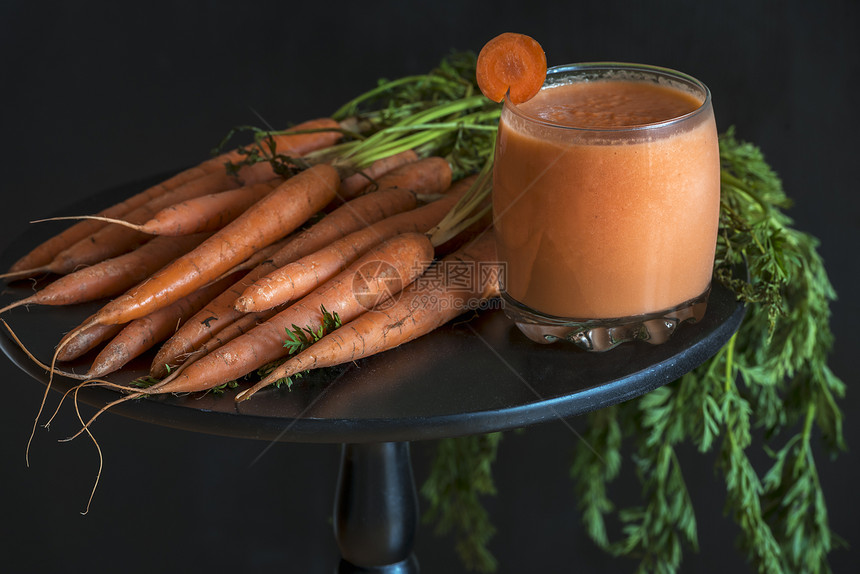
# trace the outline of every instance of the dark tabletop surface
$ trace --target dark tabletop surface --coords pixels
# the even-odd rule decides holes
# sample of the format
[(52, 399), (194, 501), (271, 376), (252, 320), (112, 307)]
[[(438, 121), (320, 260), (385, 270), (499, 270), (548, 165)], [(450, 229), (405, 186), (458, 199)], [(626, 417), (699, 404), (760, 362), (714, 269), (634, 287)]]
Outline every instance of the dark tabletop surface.
[[(373, 357), (316, 372), (297, 381), (290, 390), (270, 388), (239, 404), (232, 399), (236, 391), (182, 396), (166, 396), (124, 403), (112, 409), (119, 414), (158, 424), (219, 435), (300, 442), (358, 442), (427, 439), (504, 430), (579, 414), (638, 396), (675, 379), (703, 362), (726, 342), (742, 320), (743, 310), (728, 290), (715, 285), (704, 319), (696, 324), (682, 324), (667, 344), (627, 343), (605, 353), (587, 353), (565, 343), (542, 345), (527, 340), (500, 309), (469, 313), (425, 337)], [(61, 308), (38, 306), (14, 309), (4, 318), (29, 351), (47, 365), (59, 338), (100, 307), (100, 302)], [(163, 176), (157, 176), (100, 193), (69, 208), (70, 212), (86, 213), (104, 202), (126, 197)], [(17, 365), (44, 384), (48, 380), (45, 370), (27, 357), (4, 329), (0, 344)], [(108, 379), (122, 384), (145, 375), (152, 355), (148, 353)], [(92, 388), (78, 394), (81, 401), (97, 407), (120, 397), (114, 390)], [(35, 226), (16, 240), (9, 251), (36, 244), (50, 232), (50, 227)], [(28, 282), (16, 282), (3, 296), (4, 304), (25, 296), (33, 289)], [(78, 381), (55, 377), (51, 388), (65, 392)], [(80, 360), (76, 372), (84, 372), (91, 355)], [(1, 259), (12, 259), (8, 252)]]

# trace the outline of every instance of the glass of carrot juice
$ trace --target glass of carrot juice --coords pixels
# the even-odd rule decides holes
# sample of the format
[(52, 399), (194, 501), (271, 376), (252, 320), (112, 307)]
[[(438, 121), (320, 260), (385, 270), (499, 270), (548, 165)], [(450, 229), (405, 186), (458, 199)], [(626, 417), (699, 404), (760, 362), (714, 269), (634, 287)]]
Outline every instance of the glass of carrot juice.
[(505, 312), (529, 338), (542, 343), (565, 339), (587, 350), (606, 350), (631, 339), (663, 343), (681, 322), (700, 319), (704, 313), (712, 275), (719, 218), (720, 172), (717, 132), (709, 90), (704, 84), (683, 73), (647, 65), (620, 63), (590, 63), (549, 68), (543, 87), (534, 98), (516, 106), (506, 98), (499, 123), (493, 178), (493, 209), (499, 256), (506, 266), (502, 287)]

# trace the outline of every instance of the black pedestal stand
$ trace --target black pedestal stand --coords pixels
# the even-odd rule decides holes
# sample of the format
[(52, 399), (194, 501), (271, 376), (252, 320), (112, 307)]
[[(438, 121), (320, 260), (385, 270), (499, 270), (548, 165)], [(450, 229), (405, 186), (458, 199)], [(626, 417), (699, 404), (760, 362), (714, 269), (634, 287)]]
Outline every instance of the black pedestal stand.
[(335, 534), (342, 558), (338, 571), (342, 574), (364, 572), (376, 572), (388, 574), (406, 574), (418, 571), (416, 558), (412, 552), (418, 525), (419, 510), (410, 457), (410, 448), (408, 442), (383, 442), (385, 443), (343, 444), (341, 462), (334, 508)]

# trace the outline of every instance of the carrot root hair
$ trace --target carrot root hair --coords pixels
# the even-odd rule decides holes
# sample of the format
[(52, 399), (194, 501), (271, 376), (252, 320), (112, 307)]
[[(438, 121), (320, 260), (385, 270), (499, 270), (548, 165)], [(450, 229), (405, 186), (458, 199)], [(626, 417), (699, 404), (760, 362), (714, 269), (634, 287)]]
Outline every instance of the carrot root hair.
[(9, 272), (0, 274), (0, 279), (12, 280), (28, 278), (45, 273), (49, 273), (51, 269), (50, 265), (44, 265), (38, 267)]
[(40, 223), (53, 221), (72, 220), (93, 220), (107, 223), (120, 225), (139, 231), (143, 229), (142, 225), (131, 223), (124, 220), (116, 219), (102, 216), (92, 215), (81, 215), (79, 216), (59, 216), (48, 218), (34, 220), (29, 223)]
[(13, 340), (27, 356), (31, 360), (38, 366), (47, 371), (51, 371), (56, 374), (72, 379), (83, 380), (88, 377), (84, 374), (79, 374), (61, 370), (43, 363), (31, 353), (14, 332), (9, 324), (5, 320), (0, 319), (5, 326)]
[[(103, 454), (97, 440), (87, 427), (86, 432), (92, 441), (97, 451), (99, 461), (98, 468), (93, 486), (91, 491), (85, 508), (81, 515), (87, 515), (99, 484), (103, 468)], [(83, 420), (78, 406), (77, 395), (77, 390), (83, 385), (77, 385), (74, 398), (75, 409), (78, 419), (83, 425)]]
[(78, 406), (77, 395), (81, 388), (88, 386), (97, 386), (110, 387), (123, 390), (129, 390), (133, 392), (109, 403), (100, 408), (88, 421), (84, 422), (78, 414), (82, 426), (77, 432), (63, 439), (59, 439), (58, 442), (70, 442), (85, 432), (90, 434), (89, 428), (95, 421), (99, 417), (113, 407), (124, 402), (142, 397), (148, 394), (141, 389), (134, 388), (116, 384), (108, 381), (97, 379), (90, 379), (70, 389), (74, 391), (74, 403), (77, 412)]
[[(46, 365), (37, 359), (26, 347), (11, 327), (4, 319), (0, 318), (0, 322), (4, 325), (13, 340), (31, 360), (41, 368), (44, 368), (49, 374), (49, 378), (36, 416), (26, 445), (25, 454), (25, 458), (26, 466), (29, 467), (29, 452), (36, 430), (38, 423), (47, 401), (47, 397), (50, 390), (54, 373), (71, 378), (81, 378), (81, 375), (60, 371), (55, 369), (55, 361), (50, 366)], [(45, 426), (46, 429), (53, 418), (53, 415)], [(59, 346), (54, 356), (54, 361), (56, 360), (56, 354), (60, 348)]]
[(26, 298), (12, 303), (0, 309), (0, 314), (4, 313), (10, 310), (26, 305), (30, 302), (30, 298)]
[[(29, 452), (36, 430), (38, 423), (46, 404), (47, 398), (51, 388), (55, 371), (57, 356), (62, 348), (73, 338), (75, 334), (82, 331), (87, 328), (91, 327), (96, 321), (89, 321), (80, 326), (66, 339), (58, 345), (52, 358), (50, 367), (44, 365), (35, 358), (23, 345), (5, 320), (0, 319), (6, 327), (16, 342), (25, 352), (30, 357), (39, 365), (46, 368), (48, 372), (48, 380), (36, 416), (35, 416), (32, 429), (26, 445), (25, 456), (26, 466), (29, 467)], [(65, 374), (59, 373), (64, 376)]]

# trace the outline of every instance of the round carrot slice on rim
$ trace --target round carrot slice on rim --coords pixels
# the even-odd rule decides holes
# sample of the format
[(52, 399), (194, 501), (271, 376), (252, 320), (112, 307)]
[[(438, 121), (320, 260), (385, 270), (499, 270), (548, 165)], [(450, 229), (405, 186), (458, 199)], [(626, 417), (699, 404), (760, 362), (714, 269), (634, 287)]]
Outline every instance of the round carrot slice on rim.
[(476, 79), (481, 92), (492, 101), (501, 102), (509, 91), (511, 101), (516, 104), (522, 103), (532, 98), (541, 88), (546, 76), (547, 66), (545, 53), (539, 43), (532, 38), (523, 34), (507, 32), (495, 37), (486, 44), (479, 53), (476, 70)]

